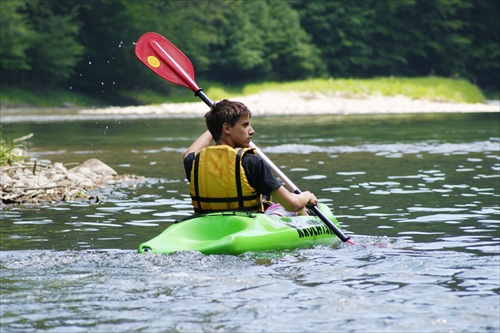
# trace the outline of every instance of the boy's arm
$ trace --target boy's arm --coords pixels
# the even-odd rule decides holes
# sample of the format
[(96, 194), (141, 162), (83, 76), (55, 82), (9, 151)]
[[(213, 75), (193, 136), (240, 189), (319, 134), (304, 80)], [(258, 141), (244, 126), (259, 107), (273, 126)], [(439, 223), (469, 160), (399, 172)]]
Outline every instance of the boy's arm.
[(209, 146), (212, 142), (213, 138), (210, 132), (207, 130), (194, 141), (184, 153), (183, 158), (185, 158), (189, 153), (199, 151), (204, 148)]
[(318, 201), (315, 195), (308, 191), (305, 191), (300, 194), (290, 193), (283, 185), (274, 190), (271, 194), (274, 200), (280, 204), (288, 211), (295, 212), (300, 211), (307, 206), (313, 206), (318, 204)]

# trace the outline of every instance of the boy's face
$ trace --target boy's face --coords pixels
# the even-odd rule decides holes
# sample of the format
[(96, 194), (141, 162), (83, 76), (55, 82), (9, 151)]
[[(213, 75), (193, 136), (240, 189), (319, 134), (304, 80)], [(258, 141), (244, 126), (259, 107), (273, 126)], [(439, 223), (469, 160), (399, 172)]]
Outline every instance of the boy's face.
[(231, 141), (233, 145), (233, 148), (245, 148), (249, 147), (252, 137), (255, 132), (250, 124), (250, 117), (247, 115), (242, 115), (232, 128), (228, 125), (226, 123), (227, 127), (225, 127), (225, 133)]

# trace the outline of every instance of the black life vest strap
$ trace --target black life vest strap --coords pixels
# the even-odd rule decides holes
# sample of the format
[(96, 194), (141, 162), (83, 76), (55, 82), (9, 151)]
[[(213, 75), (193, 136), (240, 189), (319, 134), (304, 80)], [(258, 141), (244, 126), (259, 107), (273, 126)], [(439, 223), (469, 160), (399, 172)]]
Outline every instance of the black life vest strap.
[(198, 172), (199, 170), (199, 166), (201, 151), (195, 155), (194, 172), (194, 182), (195, 192), (196, 196), (193, 198), (191, 198), (197, 202), (198, 209), (199, 208), (201, 208), (201, 202), (199, 192), (199, 182), (198, 178), (199, 176)]
[(235, 176), (236, 180), (237, 196), (239, 199), (239, 208), (241, 211), (244, 207), (244, 203), (243, 200), (244, 200), (242, 192), (241, 178), (240, 171), (240, 164), (242, 156), (243, 149), (239, 148), (238, 151), (235, 161)]

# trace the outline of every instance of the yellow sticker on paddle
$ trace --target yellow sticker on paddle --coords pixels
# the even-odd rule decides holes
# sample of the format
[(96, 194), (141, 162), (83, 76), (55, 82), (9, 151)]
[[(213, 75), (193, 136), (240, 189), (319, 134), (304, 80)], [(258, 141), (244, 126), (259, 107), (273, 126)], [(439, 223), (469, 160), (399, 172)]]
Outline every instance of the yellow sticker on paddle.
[(155, 68), (157, 68), (160, 66), (160, 62), (159, 59), (153, 56), (149, 56), (147, 59), (149, 65)]

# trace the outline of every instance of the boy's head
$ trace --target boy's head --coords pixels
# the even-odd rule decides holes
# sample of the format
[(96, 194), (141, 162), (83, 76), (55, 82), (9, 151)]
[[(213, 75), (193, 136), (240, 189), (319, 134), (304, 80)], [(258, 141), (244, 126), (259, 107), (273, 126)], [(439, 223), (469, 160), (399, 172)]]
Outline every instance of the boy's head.
[(207, 127), (211, 134), (214, 140), (217, 141), (221, 137), (223, 124), (226, 123), (232, 127), (237, 123), (241, 116), (246, 115), (250, 118), (252, 114), (251, 112), (243, 103), (235, 101), (230, 101), (226, 99), (214, 104), (214, 105), (209, 112), (207, 112), (205, 116)]

